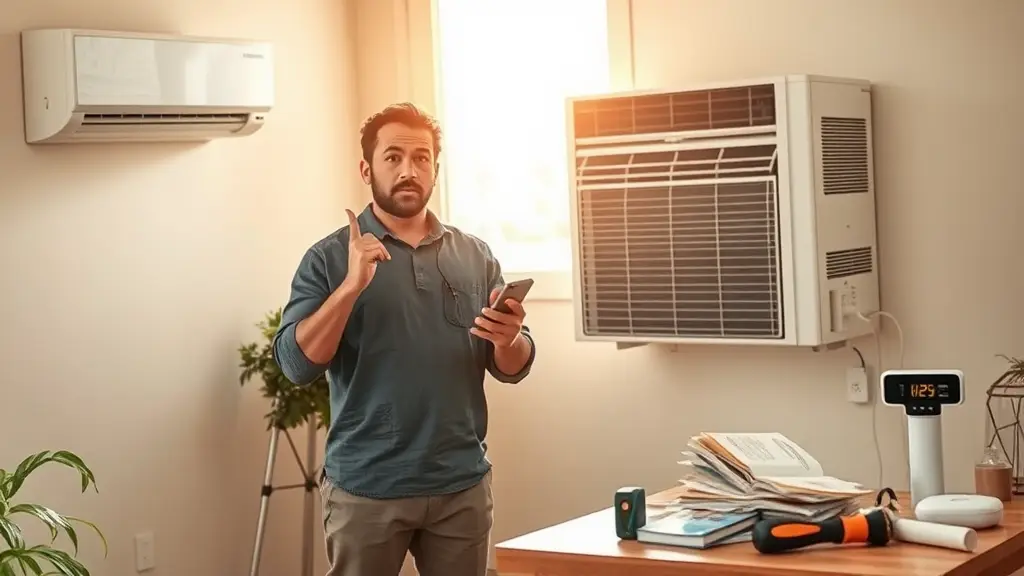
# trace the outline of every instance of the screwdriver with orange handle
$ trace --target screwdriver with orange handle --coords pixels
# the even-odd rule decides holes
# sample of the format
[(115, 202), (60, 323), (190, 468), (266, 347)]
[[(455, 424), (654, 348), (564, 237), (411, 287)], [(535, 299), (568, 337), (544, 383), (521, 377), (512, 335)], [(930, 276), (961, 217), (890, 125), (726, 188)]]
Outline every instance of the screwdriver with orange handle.
[(752, 541), (755, 549), (764, 554), (782, 553), (818, 544), (866, 544), (874, 546), (885, 546), (892, 537), (892, 522), (887, 511), (881, 508), (870, 508), (850, 515), (831, 518), (820, 522), (805, 522), (788, 519), (763, 519), (757, 522), (752, 530)]

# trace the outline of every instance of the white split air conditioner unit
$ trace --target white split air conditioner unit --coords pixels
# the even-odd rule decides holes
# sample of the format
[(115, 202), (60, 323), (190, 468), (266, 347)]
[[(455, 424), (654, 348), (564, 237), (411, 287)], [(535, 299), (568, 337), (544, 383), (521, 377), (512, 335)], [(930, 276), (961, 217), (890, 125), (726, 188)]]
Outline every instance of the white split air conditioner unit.
[(577, 340), (614, 341), (621, 347), (650, 343), (752, 344), (824, 347), (871, 333), (871, 326), (857, 317), (878, 310), (879, 295), (872, 144), (871, 85), (865, 81), (811, 76), (789, 76), (652, 91), (637, 91), (569, 99), (567, 111), (576, 328)]
[(268, 43), (238, 40), (199, 38), (172, 35), (61, 29), (22, 31), (22, 58), (26, 141), (31, 144), (44, 143), (200, 141), (252, 134), (262, 127), (274, 102), (273, 51)]

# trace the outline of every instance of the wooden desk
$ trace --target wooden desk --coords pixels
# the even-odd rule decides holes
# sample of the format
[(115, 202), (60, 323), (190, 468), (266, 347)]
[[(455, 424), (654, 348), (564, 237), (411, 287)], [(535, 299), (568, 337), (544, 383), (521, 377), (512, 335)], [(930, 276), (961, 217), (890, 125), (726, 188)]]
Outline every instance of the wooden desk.
[[(776, 576), (780, 575), (813, 576), (863, 575), (868, 576), (1008, 576), (1024, 566), (1024, 498), (1007, 504), (1000, 527), (978, 531), (979, 542), (975, 552), (969, 553), (894, 541), (885, 547), (843, 546), (810, 548), (782, 555), (760, 555), (749, 542), (733, 544), (707, 550), (694, 550), (676, 547), (642, 544), (635, 541), (620, 541), (615, 534), (613, 512), (610, 508), (512, 539), (496, 546), (497, 569), (500, 576), (526, 575), (543, 576), (690, 576), (725, 575)], [(909, 508), (909, 494), (898, 494), (900, 504)], [(651, 495), (651, 502), (661, 495)]]

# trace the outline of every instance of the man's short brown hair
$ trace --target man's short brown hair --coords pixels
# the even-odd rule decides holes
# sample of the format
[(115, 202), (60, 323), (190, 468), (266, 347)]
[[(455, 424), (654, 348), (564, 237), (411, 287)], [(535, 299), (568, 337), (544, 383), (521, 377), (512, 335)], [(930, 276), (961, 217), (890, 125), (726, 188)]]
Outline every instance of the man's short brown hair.
[(372, 115), (366, 120), (361, 128), (361, 144), (363, 159), (370, 163), (377, 144), (379, 131), (385, 125), (396, 122), (412, 128), (420, 128), (429, 130), (433, 137), (433, 149), (435, 163), (440, 154), (442, 133), (437, 120), (432, 116), (411, 103), (406, 102), (391, 105)]

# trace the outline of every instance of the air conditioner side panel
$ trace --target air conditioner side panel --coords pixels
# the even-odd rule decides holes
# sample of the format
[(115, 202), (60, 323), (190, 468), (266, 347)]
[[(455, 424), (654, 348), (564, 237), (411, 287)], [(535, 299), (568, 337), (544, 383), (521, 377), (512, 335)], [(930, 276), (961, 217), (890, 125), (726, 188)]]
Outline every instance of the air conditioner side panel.
[(75, 119), (73, 114), (76, 104), (75, 99), (72, 37), (63, 30), (32, 30), (21, 33), (24, 126), (26, 143), (43, 142), (75, 129)]
[[(587, 311), (581, 309), (587, 305), (584, 295), (584, 283), (583, 274), (584, 270), (593, 268), (584, 266), (581, 260), (583, 253), (581, 246), (582, 239), (581, 218), (578, 212), (580, 204), (578, 190), (575, 130), (575, 102), (584, 98), (571, 98), (566, 99), (565, 103), (566, 139), (566, 158), (569, 188), (570, 240), (571, 239), (573, 295), (575, 339), (580, 342), (588, 339), (584, 329), (584, 316)], [(595, 305), (591, 303), (590, 313), (596, 313)], [(592, 278), (586, 285), (594, 283)]]
[(782, 253), (789, 256), (783, 276), (787, 283), (783, 289), (787, 297), (784, 302), (788, 328), (792, 326), (797, 346), (816, 346), (820, 344), (819, 308), (817, 300), (817, 287), (816, 238), (814, 204), (814, 177), (811, 116), (810, 109), (810, 92), (806, 76), (788, 78), (784, 101), (787, 111), (784, 124), (779, 123), (786, 128), (785, 154), (780, 153), (780, 189), (785, 190), (789, 215), (785, 223), (789, 225), (789, 240)]
[(811, 99), (815, 156), (815, 208), (817, 233), (818, 295), (822, 341), (837, 342), (869, 334), (872, 326), (846, 311), (851, 307), (864, 314), (879, 310), (878, 252), (872, 134), (871, 90), (869, 85), (817, 81), (811, 83)]

